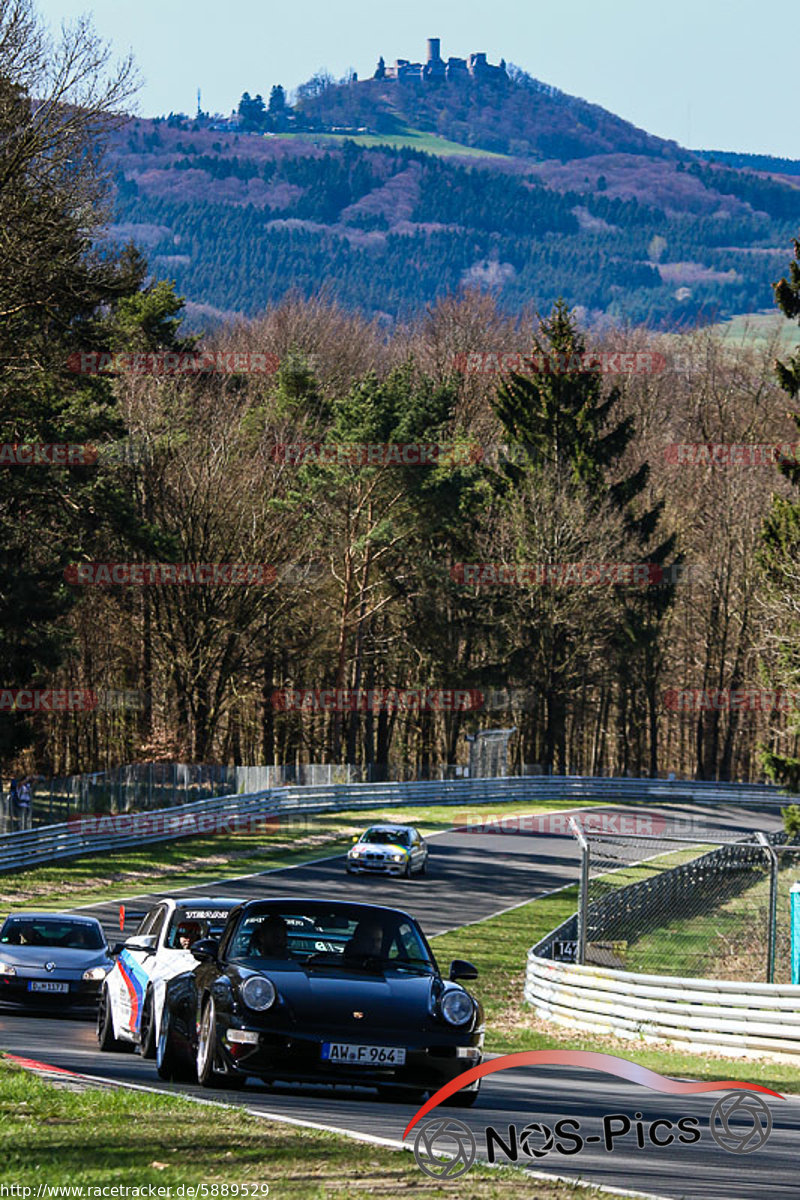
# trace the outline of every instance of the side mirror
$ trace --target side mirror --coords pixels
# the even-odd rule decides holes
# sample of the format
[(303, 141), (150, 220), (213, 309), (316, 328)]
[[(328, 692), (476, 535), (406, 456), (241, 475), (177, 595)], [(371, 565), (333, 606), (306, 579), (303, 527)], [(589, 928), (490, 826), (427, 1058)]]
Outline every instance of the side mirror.
[(135, 951), (151, 953), (155, 953), (157, 938), (155, 935), (142, 935), (128, 938), (123, 944), (122, 948)]
[(211, 938), (200, 939), (189, 947), (190, 953), (201, 962), (216, 962), (219, 948), (219, 942)]
[(352, 840), (352, 843), (356, 843), (359, 839), (359, 835), (354, 835), (351, 840)]
[(451, 963), (449, 971), (449, 977), (450, 981), (465, 980), (473, 980), (477, 979), (479, 973), (476, 967), (466, 960), (455, 959)]

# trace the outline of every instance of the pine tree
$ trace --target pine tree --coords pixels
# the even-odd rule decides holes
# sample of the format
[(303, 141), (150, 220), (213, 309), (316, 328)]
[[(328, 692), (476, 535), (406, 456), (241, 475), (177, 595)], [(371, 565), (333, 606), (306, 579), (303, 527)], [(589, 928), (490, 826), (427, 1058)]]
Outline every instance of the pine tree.
[[(585, 511), (587, 521), (608, 527), (611, 537), (615, 513), (621, 522), (620, 553), (625, 553), (625, 561), (645, 561), (660, 569), (674, 550), (674, 537), (657, 540), (662, 506), (646, 507), (640, 502), (650, 474), (646, 462), (629, 475), (616, 478), (618, 466), (635, 433), (632, 418), (613, 419), (622, 395), (616, 386), (604, 397), (601, 370), (585, 363), (586, 342), (564, 301), (559, 300), (533, 340), (530, 374), (513, 373), (499, 386), (493, 405), (504, 430), (522, 452), (505, 465), (497, 483), (510, 505), (524, 509), (536, 494), (537, 478), (544, 484), (543, 497), (571, 487), (577, 511)], [(650, 752), (648, 766), (653, 774), (657, 768), (658, 677), (660, 673), (659, 626), (674, 597), (674, 585), (662, 578), (662, 586), (635, 590), (616, 589), (615, 621), (607, 630), (607, 647), (615, 669), (621, 709), (631, 695), (643, 694)], [(566, 722), (571, 652), (566, 628), (559, 627), (558, 604), (553, 605), (546, 680), (532, 681), (543, 687), (547, 715), (543, 749), (543, 764), (550, 770), (566, 770)], [(620, 729), (621, 761), (626, 766), (628, 728)]]

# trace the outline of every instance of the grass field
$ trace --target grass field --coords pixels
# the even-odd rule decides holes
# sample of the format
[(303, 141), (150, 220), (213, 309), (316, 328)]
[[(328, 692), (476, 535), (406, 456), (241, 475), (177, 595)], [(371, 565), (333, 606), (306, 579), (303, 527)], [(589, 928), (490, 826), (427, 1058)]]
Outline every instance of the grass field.
[(346, 140), (368, 148), (387, 146), (393, 149), (409, 148), (444, 157), (463, 156), (509, 161), (514, 161), (508, 155), (479, 149), (453, 142), (433, 133), (407, 127), (400, 132), (390, 135), (364, 134), (300, 133), (277, 134), (275, 139), (280, 138), (308, 141), (318, 145), (332, 144), (340, 144)]
[[(239, 1109), (201, 1106), (179, 1097), (109, 1089), (65, 1090), (5, 1062), (0, 1062), (0, 1149), (3, 1184), (36, 1189), (43, 1184), (94, 1187), (121, 1185), (175, 1189), (181, 1185), (207, 1185), (206, 1197), (222, 1198), (222, 1185), (248, 1187), (250, 1198), (282, 1200), (352, 1200), (353, 1195), (390, 1196), (408, 1193), (425, 1198), (454, 1197), (453, 1183), (430, 1180), (417, 1166), (413, 1155), (323, 1132), (260, 1120)], [(533, 1195), (539, 1200), (577, 1200), (588, 1192), (568, 1185), (525, 1180), (517, 1170), (471, 1167), (469, 1174), (469, 1195), (480, 1200), (506, 1200)], [(402, 1137), (402, 1130), (387, 1128), (387, 1136)]]
[[(777, 332), (779, 336), (779, 344), (781, 352), (794, 351), (800, 342), (800, 330), (796, 321), (789, 320), (776, 310), (751, 314), (740, 314), (720, 323), (715, 328), (729, 343), (738, 344), (749, 341), (757, 343), (770, 343)], [(787, 263), (790, 256), (787, 251)]]
[(551, 812), (576, 808), (574, 800), (556, 800), (532, 805), (515, 802), (474, 807), (441, 805), (311, 814), (299, 821), (288, 816), (284, 822), (254, 833), (185, 838), (67, 860), (0, 875), (0, 906), (6, 909), (35, 906), (47, 909), (124, 898), (131, 895), (157, 890), (162, 892), (277, 868), (344, 853), (357, 833), (378, 820), (412, 823), (427, 835), (463, 822), (467, 813), (504, 816)]
[[(748, 889), (710, 912), (673, 920), (647, 933), (628, 947), (625, 967), (630, 970), (646, 972), (656, 968), (673, 974), (699, 978), (766, 981), (770, 883), (766, 872)], [(800, 879), (800, 858), (795, 858), (793, 865), (780, 871), (778, 877), (777, 930), (774, 983), (791, 984), (790, 932), (789, 922), (791, 886)]]

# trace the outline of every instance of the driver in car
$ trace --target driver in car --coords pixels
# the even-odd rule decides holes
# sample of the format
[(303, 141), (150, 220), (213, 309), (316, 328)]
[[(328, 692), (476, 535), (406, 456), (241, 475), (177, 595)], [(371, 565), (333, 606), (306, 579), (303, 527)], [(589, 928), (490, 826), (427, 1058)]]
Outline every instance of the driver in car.
[(346, 944), (344, 950), (344, 958), (357, 958), (378, 957), (382, 956), (384, 931), (382, 925), (374, 919), (364, 919), (357, 925), (351, 938)]
[(203, 935), (203, 929), (199, 923), (192, 921), (181, 922), (177, 930), (176, 937), (176, 946), (183, 950), (189, 949), (194, 942), (200, 939)]
[(250, 953), (260, 957), (272, 957), (285, 958), (289, 957), (288, 940), (288, 927), (284, 919), (276, 914), (272, 914), (259, 924), (251, 936), (250, 945)]

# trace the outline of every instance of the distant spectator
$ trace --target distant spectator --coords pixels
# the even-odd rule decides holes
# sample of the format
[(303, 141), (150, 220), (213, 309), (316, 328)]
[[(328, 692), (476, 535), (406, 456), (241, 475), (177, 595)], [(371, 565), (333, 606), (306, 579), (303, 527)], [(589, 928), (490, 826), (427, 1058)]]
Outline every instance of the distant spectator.
[(18, 826), (20, 830), (30, 829), (31, 825), (31, 816), (32, 800), (30, 783), (27, 778), (18, 786), (17, 801), (17, 806)]

